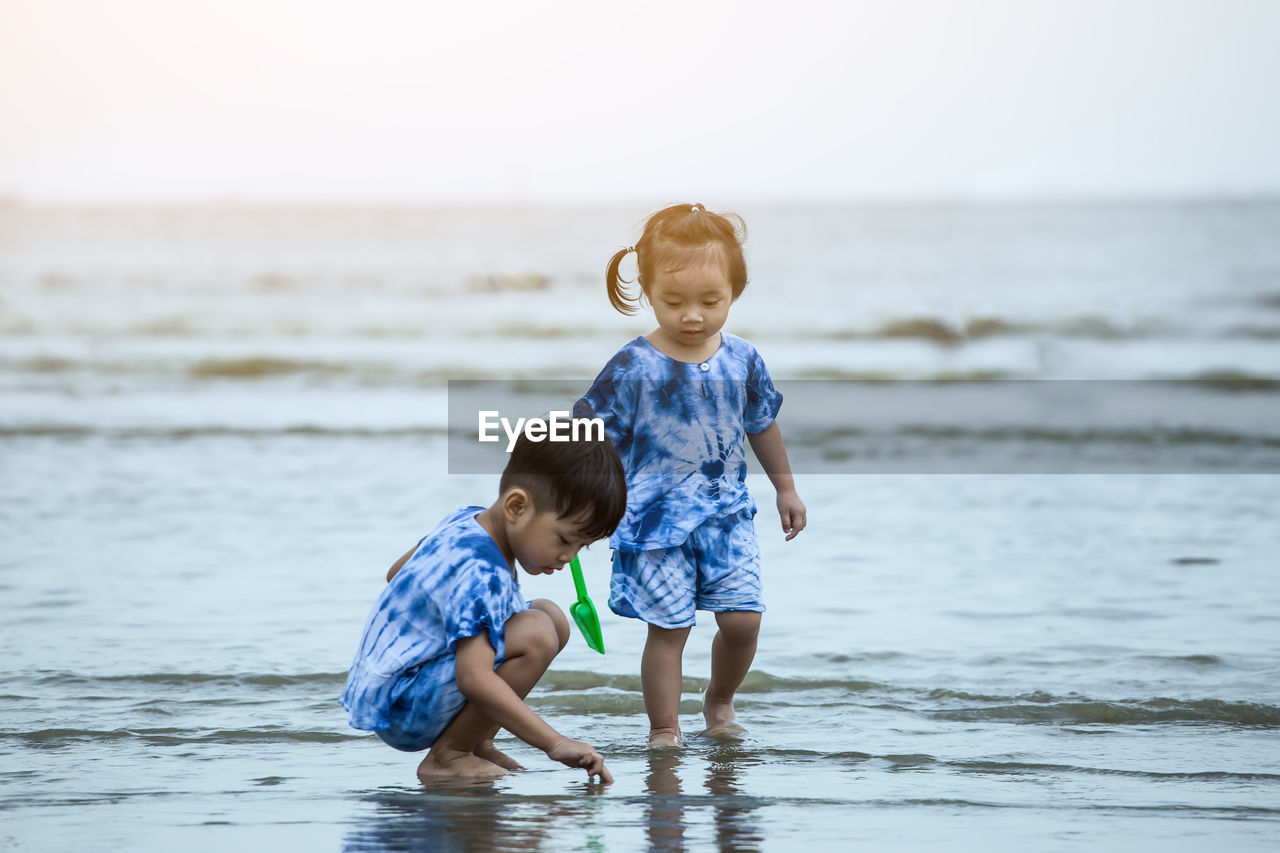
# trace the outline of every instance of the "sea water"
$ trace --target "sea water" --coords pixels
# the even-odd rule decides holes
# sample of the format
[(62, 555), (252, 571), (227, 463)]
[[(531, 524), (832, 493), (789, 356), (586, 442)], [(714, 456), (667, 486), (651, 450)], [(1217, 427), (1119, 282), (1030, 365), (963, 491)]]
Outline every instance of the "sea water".
[[(587, 381), (618, 346), (653, 323), (612, 313), (600, 287), (605, 260), (635, 238), (642, 211), (627, 209), (0, 208), (0, 848), (24, 850), (323, 849), (378, 850), (846, 850), (854, 847), (1162, 850), (1273, 849), (1280, 836), (1280, 409), (1280, 203), (1189, 203), (745, 208), (752, 281), (727, 327), (757, 344), (780, 383), (803, 382), (782, 411), (810, 527), (784, 543), (767, 479), (753, 472), (768, 607), (756, 662), (736, 702), (747, 739), (724, 744), (697, 737), (714, 621), (702, 613), (685, 652), (684, 752), (649, 754), (637, 667), (645, 628), (606, 611), (609, 551), (602, 541), (583, 554), (609, 653), (600, 657), (575, 637), (528, 701), (560, 731), (601, 749), (617, 782), (602, 788), (512, 738), (500, 743), (529, 769), (493, 783), (422, 787), (413, 775), (417, 760), (349, 727), (337, 702), (363, 621), (390, 564), (453, 507), (492, 500), (496, 475), (450, 472), (449, 380)], [(933, 406), (875, 402), (839, 409), (842, 430), (797, 408), (813, 391), (903, 385), (930, 401), (1015, 379), (1014, 387), (1084, 388), (1084, 405), (1062, 408)], [(572, 602), (569, 577), (524, 578), (525, 595)], [(1098, 407), (1102, 389), (1133, 399), (1175, 388), (1170, 406)]]

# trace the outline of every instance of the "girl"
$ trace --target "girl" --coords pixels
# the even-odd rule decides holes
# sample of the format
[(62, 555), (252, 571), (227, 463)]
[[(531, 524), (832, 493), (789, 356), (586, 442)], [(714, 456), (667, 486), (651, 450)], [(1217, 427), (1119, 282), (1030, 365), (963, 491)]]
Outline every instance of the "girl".
[[(609, 543), (615, 549), (610, 602), (613, 612), (649, 623), (641, 675), (652, 748), (684, 745), (678, 722), (683, 649), (697, 610), (714, 611), (718, 627), (712, 646), (711, 677), (704, 698), (705, 736), (736, 737), (745, 731), (735, 720), (733, 697), (753, 662), (762, 611), (759, 556), (752, 518), (757, 510), (745, 486), (745, 436), (776, 489), (783, 531), (788, 542), (806, 526), (806, 510), (796, 491), (776, 419), (782, 401), (759, 354), (747, 341), (721, 331), (731, 306), (748, 284), (741, 242), (746, 228), (739, 217), (717, 215), (696, 204), (671, 206), (650, 216), (639, 243), (615, 253), (607, 268), (607, 287), (611, 304), (624, 315), (636, 312), (642, 295), (654, 311), (657, 329), (628, 343), (613, 356), (575, 407), (574, 416), (601, 418), (627, 469), (627, 513)], [(637, 254), (639, 295), (628, 295), (619, 273), (620, 262), (632, 250)]]

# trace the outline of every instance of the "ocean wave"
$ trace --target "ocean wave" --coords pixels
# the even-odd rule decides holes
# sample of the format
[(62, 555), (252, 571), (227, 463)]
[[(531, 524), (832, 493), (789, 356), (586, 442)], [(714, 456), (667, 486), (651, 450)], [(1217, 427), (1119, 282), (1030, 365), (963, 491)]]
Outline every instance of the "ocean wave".
[[(1230, 667), (1228, 661), (1218, 655), (1206, 654), (1194, 654), (1190, 655), (1139, 655), (1136, 659), (1152, 662), (1177, 666), (1186, 666), (1201, 669), (1207, 667)], [(1221, 562), (1215, 559), (1199, 558), (1178, 558), (1169, 562), (1180, 565), (1215, 565)]]
[[(185, 382), (252, 382), (284, 378), (301, 378), (325, 381), (333, 380), (363, 387), (418, 387), (426, 385), (444, 385), (451, 380), (502, 380), (517, 376), (532, 380), (560, 378), (573, 370), (554, 363), (493, 367), (461, 363), (436, 366), (404, 366), (393, 361), (358, 360), (346, 362), (302, 357), (259, 355), (189, 359), (175, 353), (160, 353), (153, 357), (132, 359), (80, 358), (44, 355), (27, 358), (0, 358), (0, 375), (7, 374), (12, 378), (28, 374), (47, 377), (62, 374), (81, 374), (109, 379), (114, 377), (175, 379)], [(590, 384), (590, 377), (584, 377), (579, 384), (584, 389)]]
[[(74, 386), (78, 395), (85, 394), (85, 381), (108, 383), (117, 377), (176, 385), (173, 393), (214, 383), (222, 385), (241, 382), (250, 385), (280, 380), (305, 380), (307, 388), (352, 387), (365, 389), (443, 387), (450, 381), (487, 382), (567, 382), (570, 392), (580, 392), (591, 383), (581, 364), (566, 360), (524, 361), (518, 364), (469, 362), (425, 365), (420, 355), (410, 352), (379, 358), (366, 355), (345, 360), (273, 354), (250, 354), (192, 358), (187, 353), (163, 351), (136, 357), (73, 356), (62, 354), (0, 355), (0, 375), (10, 387)], [(916, 367), (853, 367), (833, 357), (790, 367), (785, 378), (775, 377), (779, 383), (845, 382), (874, 388), (895, 384), (908, 387), (1057, 383), (1130, 383), (1225, 394), (1280, 394), (1280, 374), (1233, 368), (1209, 369), (1159, 375), (1070, 379), (1043, 377), (1011, 366), (929, 370)]]
[[(858, 692), (882, 688), (882, 684), (855, 679), (788, 677), (782, 677), (758, 670), (753, 670), (747, 674), (738, 692), (748, 694), (803, 690), (818, 690), (831, 688)], [(642, 688), (640, 675), (625, 675), (573, 670), (551, 670), (539, 682), (539, 689), (545, 689), (551, 692), (607, 689), (639, 693)], [(682, 681), (682, 692), (698, 693), (706, 689), (706, 678), (684, 677)]]
[(197, 361), (186, 368), (185, 373), (195, 378), (209, 377), (214, 378), (256, 378), (303, 373), (313, 375), (338, 375), (368, 371), (368, 367), (363, 366), (355, 367), (336, 362), (306, 360), (272, 357), (247, 357), (243, 358), (207, 359)]
[(1235, 370), (1215, 370), (1198, 372), (1186, 377), (1173, 377), (1163, 381), (1199, 388), (1235, 392), (1271, 392), (1280, 390), (1280, 378)]
[[(294, 686), (308, 686), (317, 684), (342, 687), (347, 677), (347, 672), (287, 674), (258, 674), (248, 673), (226, 674), (200, 673), (146, 673), (92, 676), (69, 672), (45, 671), (35, 673), (31, 676), (16, 676), (24, 680), (34, 680), (40, 684), (54, 686), (78, 686), (136, 684), (146, 686), (162, 685), (167, 686), (207, 685), (265, 687), (270, 688)], [(0, 680), (0, 684), (15, 677)]]
[(1141, 770), (1092, 767), (1075, 765), (1010, 761), (1006, 762), (983, 760), (971, 761), (952, 761), (940, 762), (949, 767), (968, 772), (1017, 775), (1057, 775), (1068, 773), (1139, 778), (1158, 781), (1232, 781), (1255, 782), (1280, 782), (1280, 774), (1250, 772), (1208, 771), (1164, 772)]
[[(1280, 707), (1262, 702), (1207, 698), (1108, 698), (1075, 694), (1058, 696), (1042, 691), (1009, 695), (935, 685), (897, 685), (856, 678), (786, 677), (753, 670), (739, 692), (740, 708), (755, 713), (797, 706), (842, 708), (845, 715), (914, 715), (937, 721), (986, 724), (1043, 725), (1059, 727), (1202, 725), (1255, 729), (1280, 729)], [(128, 703), (135, 713), (172, 719), (169, 704), (189, 709), (201, 706), (254, 705), (273, 701), (337, 711), (337, 698), (347, 677), (345, 672), (301, 673), (140, 673), (102, 676), (48, 671), (0, 678), (15, 700), (56, 692), (60, 701), (115, 700)], [(6, 732), (0, 736), (36, 746), (64, 746), (79, 741), (139, 740), (155, 745), (210, 742), (226, 743), (272, 741), (338, 742), (365, 736), (358, 733), (311, 727), (295, 729), (283, 724), (242, 728), (133, 726), (107, 730), (48, 727)], [(552, 669), (529, 697), (529, 705), (549, 716), (615, 717), (643, 717), (644, 703), (639, 675)], [(707, 680), (685, 677), (680, 713), (698, 715)], [(155, 695), (156, 688), (181, 691), (172, 698)]]
[(985, 707), (927, 710), (926, 715), (936, 719), (969, 722), (1043, 723), (1058, 725), (1140, 725), (1162, 723), (1218, 724), (1229, 726), (1272, 728), (1280, 727), (1280, 707), (1250, 702), (1231, 702), (1213, 699), (1193, 700), (1157, 699), (1105, 701), (1081, 698), (1077, 700), (992, 705)]
[[(341, 310), (338, 292), (328, 297), (312, 296), (316, 312), (253, 310), (242, 294), (221, 303), (213, 297), (170, 312), (138, 317), (121, 316), (111, 311), (51, 315), (0, 302), (0, 332), (17, 339), (64, 335), (108, 341), (181, 339), (206, 341), (253, 338), (275, 341), (338, 337), (354, 341), (413, 341), (427, 338), (489, 338), (522, 341), (582, 340), (602, 336), (586, 316), (545, 320), (532, 315), (493, 316), (478, 310), (473, 296), (434, 292), (395, 295), (377, 317)], [(756, 343), (828, 342), (837, 343), (914, 341), (952, 349), (997, 339), (1027, 339), (1115, 343), (1164, 340), (1273, 341), (1280, 339), (1280, 327), (1267, 315), (1222, 317), (1211, 323), (1152, 319), (1133, 321), (1090, 315), (1040, 319), (982, 316), (961, 319), (925, 314), (887, 318), (870, 325), (823, 325), (777, 317), (769, 321), (746, 319), (732, 331)], [(425, 311), (421, 299), (445, 303), (434, 311)], [(447, 320), (449, 309), (463, 315)]]
[[(1080, 696), (1058, 697), (1042, 691), (1013, 695), (976, 693), (952, 688), (899, 686), (855, 678), (786, 677), (752, 670), (739, 691), (742, 705), (760, 707), (786, 704), (800, 693), (806, 705), (837, 700), (843, 705), (920, 714), (936, 719), (969, 722), (1051, 723), (1056, 725), (1190, 723), (1269, 728), (1280, 727), (1280, 707), (1261, 703), (1212, 699), (1100, 699)], [(602, 674), (585, 671), (552, 671), (541, 681), (535, 698), (539, 706), (569, 714), (607, 714), (628, 715), (644, 712), (639, 676)], [(706, 689), (706, 679), (684, 678), (682, 692), (695, 695)], [(681, 705), (681, 713), (698, 713), (701, 701), (686, 698)], [(962, 707), (938, 707), (955, 704)]]
[[(933, 316), (923, 315), (888, 319), (872, 326), (823, 327), (774, 325), (757, 328), (745, 324), (735, 332), (751, 340), (786, 341), (828, 341), (837, 342), (915, 340), (951, 347), (995, 338), (1020, 337), (1079, 339), (1119, 341), (1183, 337), (1192, 333), (1189, 329), (1171, 323), (1158, 321), (1124, 322), (1099, 316), (1082, 316), (1040, 321), (1015, 320), (992, 316), (974, 317), (959, 321)], [(579, 338), (585, 333), (581, 325), (572, 323), (540, 323), (530, 319), (474, 330), (478, 334), (506, 337), (542, 339)], [(1227, 338), (1270, 337), (1271, 327), (1241, 325), (1217, 330), (1213, 336)]]
[(1038, 337), (1083, 338), (1108, 341), (1135, 340), (1157, 337), (1178, 337), (1187, 332), (1171, 324), (1154, 321), (1123, 323), (1100, 316), (1079, 316), (1047, 321), (1012, 320), (994, 316), (983, 316), (954, 321), (931, 316), (916, 316), (889, 320), (873, 327), (854, 327), (820, 331), (813, 337), (830, 340), (871, 340), (916, 339), (950, 346), (997, 337)]
[(105, 743), (125, 741), (139, 742), (148, 746), (170, 746), (204, 744), (258, 744), (287, 742), (304, 743), (338, 743), (361, 739), (369, 735), (343, 732), (298, 730), (279, 727), (267, 727), (252, 729), (203, 730), (167, 727), (154, 729), (130, 728), (99, 730), (68, 728), (54, 728), (0, 733), (0, 741), (9, 740), (33, 748), (61, 748), (89, 743)]

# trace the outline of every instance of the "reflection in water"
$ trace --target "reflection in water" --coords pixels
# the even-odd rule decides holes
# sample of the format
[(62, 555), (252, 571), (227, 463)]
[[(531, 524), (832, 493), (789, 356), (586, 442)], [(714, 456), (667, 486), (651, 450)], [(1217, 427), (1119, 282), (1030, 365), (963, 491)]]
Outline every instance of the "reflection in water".
[(473, 853), (557, 849), (547, 838), (567, 826), (573, 827), (580, 846), (574, 848), (594, 853), (608, 849), (600, 830), (603, 786), (587, 782), (572, 786), (565, 794), (550, 796), (518, 796), (497, 788), (492, 781), (448, 781), (433, 782), (418, 789), (383, 789), (366, 798), (374, 807), (365, 819), (348, 833), (343, 849), (347, 851), (401, 851), (441, 853)]
[(708, 772), (705, 783), (707, 789), (713, 796), (717, 845), (721, 853), (756, 853), (764, 840), (756, 821), (757, 800), (742, 794), (739, 782), (742, 769), (748, 755), (735, 745), (724, 744), (713, 747), (708, 756)]
[(344, 851), (419, 851), (435, 853), (488, 853), (495, 850), (536, 850), (541, 848), (553, 817), (542, 802), (526, 803), (496, 791), (491, 782), (450, 782), (428, 786), (421, 790), (389, 790), (376, 793), (369, 798), (377, 807), (365, 824), (354, 829), (347, 836)]
[(656, 751), (649, 754), (649, 772), (646, 778), (646, 790), (649, 795), (646, 805), (650, 851), (684, 851), (684, 805), (681, 793), (681, 781), (676, 771), (680, 764), (680, 754), (667, 751)]
[(741, 793), (740, 779), (743, 767), (756, 762), (736, 745), (715, 744), (707, 754), (706, 797), (685, 795), (678, 771), (683, 760), (692, 759), (687, 753), (657, 752), (650, 754), (646, 788), (648, 795), (646, 802), (649, 850), (657, 852), (685, 851), (689, 812), (705, 812), (706, 803), (710, 803), (713, 813), (716, 847), (722, 853), (758, 853), (763, 842), (756, 812), (762, 801)]
[[(415, 788), (384, 788), (364, 798), (370, 806), (345, 838), (345, 851), (419, 851), (435, 853), (490, 853), (494, 851), (577, 850), (599, 853), (613, 849), (633, 822), (635, 798), (609, 797), (605, 786), (584, 783), (549, 795), (516, 794), (490, 781), (464, 782), (449, 781)], [(649, 851), (656, 853), (683, 853), (687, 850), (712, 848), (724, 853), (759, 853), (764, 841), (759, 812), (769, 801), (742, 792), (745, 773), (764, 758), (736, 745), (715, 744), (706, 751), (650, 752), (643, 799)], [(702, 772), (705, 760), (705, 790), (686, 790), (686, 784)], [(565, 849), (566, 833), (574, 843)]]

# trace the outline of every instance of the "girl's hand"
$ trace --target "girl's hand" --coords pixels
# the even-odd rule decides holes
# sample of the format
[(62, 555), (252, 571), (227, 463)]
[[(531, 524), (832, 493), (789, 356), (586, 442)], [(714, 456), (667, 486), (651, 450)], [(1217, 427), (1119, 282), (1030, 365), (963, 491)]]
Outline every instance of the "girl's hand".
[(790, 541), (806, 527), (807, 521), (807, 514), (805, 505), (800, 499), (797, 492), (793, 490), (778, 492), (776, 503), (781, 520), (783, 531), (786, 535), (785, 541)]
[(608, 784), (613, 782), (613, 778), (605, 766), (603, 756), (586, 743), (565, 739), (560, 741), (547, 751), (547, 755), (552, 759), (571, 767), (585, 768), (589, 778), (598, 776), (603, 783)]

